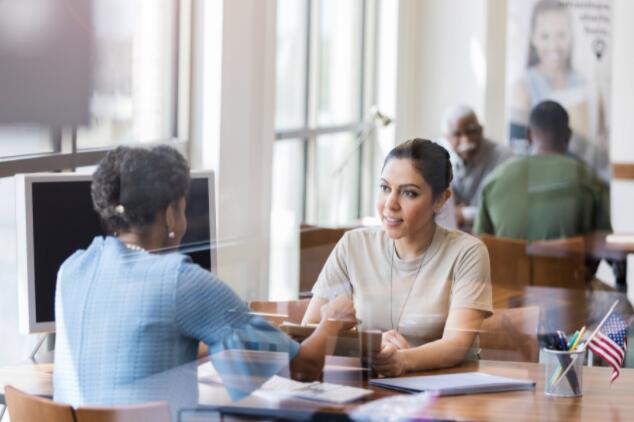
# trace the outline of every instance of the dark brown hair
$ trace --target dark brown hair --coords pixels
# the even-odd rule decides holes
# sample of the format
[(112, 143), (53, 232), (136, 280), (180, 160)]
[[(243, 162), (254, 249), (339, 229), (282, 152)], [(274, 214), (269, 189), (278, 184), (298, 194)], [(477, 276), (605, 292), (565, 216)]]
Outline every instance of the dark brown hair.
[(429, 140), (416, 138), (402, 143), (398, 145), (389, 152), (383, 164), (383, 169), (390, 159), (407, 159), (411, 160), (412, 164), (419, 172), (427, 184), (431, 187), (433, 198), (435, 200), (448, 188), (453, 178), (453, 174), (449, 154), (446, 149), (436, 143)]

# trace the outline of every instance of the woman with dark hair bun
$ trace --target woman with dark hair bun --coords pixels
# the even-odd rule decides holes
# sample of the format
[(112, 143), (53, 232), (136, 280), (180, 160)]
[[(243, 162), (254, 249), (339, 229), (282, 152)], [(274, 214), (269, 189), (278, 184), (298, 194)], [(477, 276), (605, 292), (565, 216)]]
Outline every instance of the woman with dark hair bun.
[(455, 366), (464, 359), (477, 356), (477, 332), (482, 322), (492, 311), (489, 257), (486, 248), (480, 240), (463, 232), (446, 229), (435, 223), (435, 216), (452, 194), (449, 189), (452, 178), (452, 169), (447, 151), (438, 144), (422, 139), (412, 139), (393, 148), (384, 161), (379, 187), (377, 210), (383, 227), (357, 229), (347, 232), (338, 243), (325, 264), (313, 289), (313, 295), (304, 322), (318, 322), (321, 309), (343, 296), (351, 297), (362, 329), (378, 329), (384, 332), (381, 352), (373, 357), (373, 367), (380, 375), (397, 376), (409, 371)]
[[(317, 330), (301, 346), (260, 318), (251, 316), (245, 303), (222, 281), (213, 274), (192, 263), (187, 256), (172, 251), (179, 244), (187, 228), (185, 212), (190, 179), (188, 162), (174, 149), (165, 145), (151, 149), (120, 147), (108, 153), (94, 173), (92, 187), (93, 204), (110, 233), (107, 237), (96, 237), (87, 249), (77, 251), (62, 264), (57, 277), (56, 304), (55, 400), (76, 405), (113, 405), (167, 399), (166, 393), (181, 393), (188, 399), (195, 400), (197, 381), (195, 371), (186, 375), (186, 386), (160, 383), (152, 388), (142, 388), (138, 383), (196, 360), (199, 341), (205, 343), (211, 352), (232, 348), (263, 349), (287, 353), (291, 374), (301, 379), (314, 379), (322, 373), (327, 338), (338, 334), (345, 319), (352, 318), (352, 306), (348, 298), (343, 298), (326, 308)], [(246, 364), (240, 376), (248, 375), (250, 367)]]
[(185, 216), (185, 201), (189, 188), (190, 180), (189, 167), (185, 159), (173, 147), (159, 146), (150, 150), (139, 148), (119, 147), (105, 157), (94, 173), (91, 191), (95, 210), (100, 216), (107, 229), (114, 234), (127, 245), (150, 250), (173, 247), (179, 244), (187, 228)]

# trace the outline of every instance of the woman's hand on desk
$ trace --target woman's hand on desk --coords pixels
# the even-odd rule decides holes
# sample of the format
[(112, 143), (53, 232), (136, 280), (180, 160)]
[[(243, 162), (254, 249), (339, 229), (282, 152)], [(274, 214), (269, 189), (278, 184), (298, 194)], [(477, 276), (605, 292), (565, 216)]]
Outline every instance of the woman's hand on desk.
[(397, 347), (390, 343), (385, 343), (382, 347), (381, 351), (373, 356), (373, 367), (377, 374), (389, 377), (394, 377), (399, 376), (406, 372), (406, 367), (404, 350)]
[[(290, 367), (293, 378), (303, 380), (313, 380), (318, 378), (322, 371), (324, 364), (324, 358), (332, 336), (337, 336), (340, 330), (356, 324), (355, 311), (352, 301), (347, 295), (341, 295), (325, 304), (317, 303), (321, 308), (320, 322), (315, 330), (307, 339), (302, 342), (299, 353), (291, 362)], [(315, 313), (317, 313), (319, 308), (315, 308)]]
[(399, 333), (395, 330), (392, 329), (382, 334), (382, 338), (381, 347), (383, 348), (388, 344), (392, 344), (395, 348), (400, 349), (406, 349), (410, 348), (408, 341)]

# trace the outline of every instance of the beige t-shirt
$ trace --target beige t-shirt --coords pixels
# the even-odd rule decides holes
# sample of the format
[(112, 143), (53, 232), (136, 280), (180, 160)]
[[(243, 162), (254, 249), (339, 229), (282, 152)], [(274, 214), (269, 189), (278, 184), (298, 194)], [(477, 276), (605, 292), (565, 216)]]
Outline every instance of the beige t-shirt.
[(481, 310), (490, 315), (492, 308), (492, 300), (489, 256), (486, 248), (480, 240), (463, 232), (446, 229), (437, 225), (431, 244), (421, 256), (411, 259), (400, 259), (394, 251), (394, 244), (382, 227), (359, 229), (347, 232), (338, 243), (326, 262), (312, 291), (315, 296), (330, 300), (342, 293), (353, 294), (353, 300), (362, 329), (377, 329), (385, 331), (398, 327), (398, 331), (414, 346), (441, 339), (449, 309), (462, 308)]

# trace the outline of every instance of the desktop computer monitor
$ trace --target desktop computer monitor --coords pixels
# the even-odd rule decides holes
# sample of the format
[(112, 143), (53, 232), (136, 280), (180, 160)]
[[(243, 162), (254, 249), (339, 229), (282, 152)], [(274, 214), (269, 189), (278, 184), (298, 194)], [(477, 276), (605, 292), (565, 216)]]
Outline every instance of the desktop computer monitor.
[[(94, 237), (106, 234), (99, 217), (93, 208), (91, 196), (91, 184), (92, 176), (88, 174), (65, 173), (41, 174), (16, 175), (16, 206), (20, 324), (20, 331), (26, 333), (54, 331), (54, 302), (57, 273), (64, 260), (77, 250), (87, 248)], [(190, 191), (188, 195), (186, 212), (188, 227), (179, 251), (190, 256), (194, 262), (211, 271), (216, 272), (214, 179), (212, 172), (192, 172)]]

